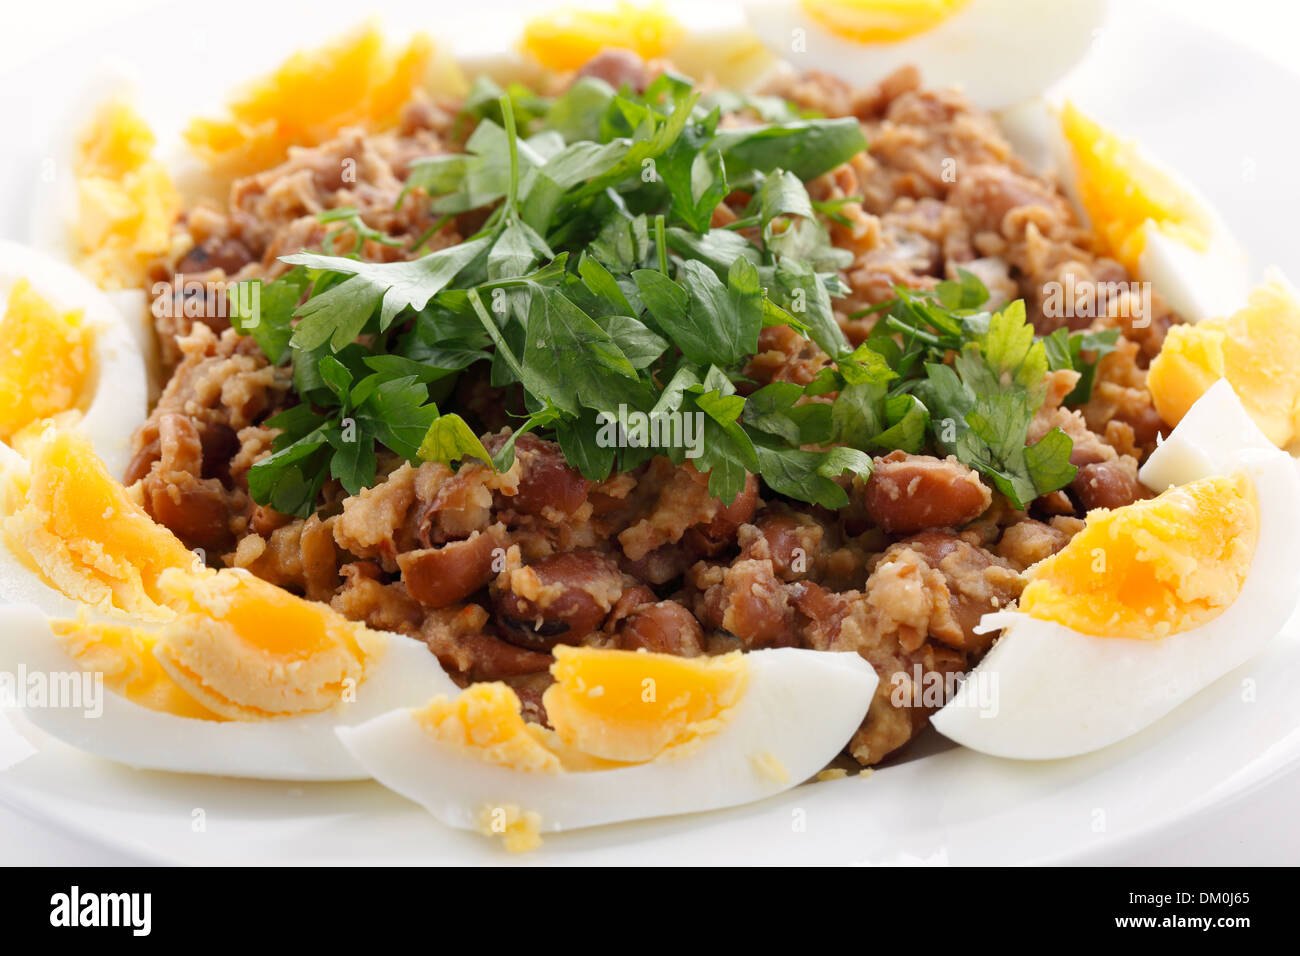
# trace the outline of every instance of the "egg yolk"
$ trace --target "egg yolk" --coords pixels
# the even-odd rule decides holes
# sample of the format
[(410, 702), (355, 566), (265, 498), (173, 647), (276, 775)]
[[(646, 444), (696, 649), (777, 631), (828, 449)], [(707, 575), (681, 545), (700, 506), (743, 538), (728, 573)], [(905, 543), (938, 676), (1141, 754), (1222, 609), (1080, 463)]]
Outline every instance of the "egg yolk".
[(60, 643), (84, 670), (103, 675), (104, 685), (112, 692), (150, 710), (187, 718), (217, 720), (224, 719), (203, 706), (170, 677), (153, 653), (156, 634), (131, 625), (79, 620), (51, 621), (53, 631)]
[(142, 117), (126, 103), (113, 102), (100, 109), (80, 138), (74, 166), (79, 204), (75, 235), (82, 269), (104, 289), (120, 289), (142, 285), (150, 263), (170, 250), (172, 227), (180, 211), (180, 197), (162, 163), (152, 157), (156, 139)]
[(227, 117), (193, 120), (184, 135), (197, 154), (222, 173), (236, 177), (273, 167), (286, 157), (290, 146), (315, 146), (333, 137), (345, 126), (358, 125), (371, 130), (393, 126), (414, 90), (424, 82), (433, 54), (433, 43), (425, 34), (417, 35), (403, 51), (387, 52), (381, 32), (373, 23), (319, 49), (295, 53), (271, 74), (249, 85), (240, 96), (229, 103)]
[(365, 669), (384, 648), (385, 637), (345, 618), (326, 605), (305, 600), (239, 569), (201, 573), (172, 569), (161, 574), (159, 588), (179, 615), (158, 630), (153, 654), (174, 681), (204, 707), (226, 718), (248, 720), (321, 711), (350, 700), (365, 675)]
[(1226, 378), (1261, 431), (1280, 448), (1290, 445), (1300, 434), (1300, 366), (1293, 357), (1300, 354), (1300, 302), (1285, 282), (1273, 280), (1253, 289), (1244, 308), (1230, 316), (1207, 319), (1195, 325), (1181, 324), (1171, 327), (1158, 356), (1152, 361), (1147, 380), (1156, 410), (1164, 421), (1175, 426), (1200, 396), (1220, 378)]
[(968, 5), (969, 0), (802, 0), (803, 9), (821, 26), (838, 37), (862, 44), (883, 44), (894, 43), (931, 30)]
[(1249, 572), (1259, 532), (1258, 506), (1253, 484), (1245, 474), (1205, 478), (1168, 490), (1156, 497), (1112, 510), (1096, 509), (1088, 515), (1086, 525), (1061, 551), (1031, 567), (1018, 608), (1032, 617), (1056, 622), (1081, 633), (1105, 637), (1156, 639), (1200, 626), (1217, 617), (1237, 598)]
[(721, 729), (729, 709), (743, 696), (748, 668), (741, 654), (698, 658), (559, 645), (554, 649), (556, 660), (551, 669), (556, 680), (542, 698), (556, 737), (566, 745), (603, 760), (642, 763)]
[(158, 585), (160, 575), (167, 568), (191, 568), (197, 559), (169, 530), (155, 523), (119, 482), (114, 481), (85, 438), (70, 431), (51, 429), (33, 446), (28, 483), (13, 493), (13, 513), (3, 519), (3, 532), (12, 550), (65, 596), (104, 610), (124, 611), (159, 620), (172, 616)]
[(85, 396), (92, 369), (92, 331), (83, 325), (80, 311), (62, 312), (32, 290), (27, 279), (19, 279), (11, 290), (4, 316), (0, 321), (0, 440), (9, 442), (17, 432), (34, 422), (76, 408)]
[(1125, 141), (1066, 103), (1060, 115), (1062, 130), (1072, 152), (1079, 198), (1106, 253), (1123, 264), (1131, 273), (1138, 274), (1140, 258), (1145, 247), (1147, 222), (1152, 222), (1164, 234), (1197, 251), (1206, 251), (1210, 237), (1197, 201), (1169, 177), (1144, 159), (1133, 142)]
[(605, 11), (568, 9), (538, 17), (528, 22), (523, 30), (522, 47), (536, 61), (549, 70), (576, 70), (603, 49), (613, 47), (629, 50), (646, 60), (662, 57), (682, 38), (684, 31), (659, 2), (642, 7), (621, 1), (614, 9)]
[(322, 711), (349, 700), (364, 677), (364, 667), (383, 651), (385, 638), (349, 621), (325, 605), (312, 603), (241, 571), (195, 572), (172, 568), (160, 575), (159, 588), (179, 613), (169, 621), (155, 626), (84, 620), (54, 622), (54, 630), (64, 647), (84, 668), (104, 674), (107, 687), (143, 707), (181, 717), (218, 720), (256, 720)]
[(513, 803), (496, 806), (485, 806), (480, 808), (476, 822), (480, 832), (486, 836), (500, 836), (507, 851), (511, 853), (527, 852), (538, 848), (542, 842), (540, 834), (542, 820), (538, 813), (522, 809)]
[(540, 742), (522, 718), (519, 699), (512, 688), (502, 682), (473, 684), (452, 700), (440, 694), (423, 707), (414, 710), (413, 715), (423, 730), (433, 738), (493, 764), (527, 772), (559, 772), (562, 768), (560, 759)]

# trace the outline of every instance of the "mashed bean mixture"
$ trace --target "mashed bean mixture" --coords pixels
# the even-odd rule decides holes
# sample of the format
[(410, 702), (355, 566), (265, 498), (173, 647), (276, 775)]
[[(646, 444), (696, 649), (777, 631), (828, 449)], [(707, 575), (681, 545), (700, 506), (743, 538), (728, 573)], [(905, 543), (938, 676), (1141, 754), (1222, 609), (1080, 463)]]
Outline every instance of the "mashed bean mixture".
[[(1063, 407), (1078, 373), (1049, 372), (1048, 397), (1031, 427), (1031, 440), (1058, 426), (1073, 439), (1074, 482), (1018, 511), (957, 459), (895, 452), (879, 458), (870, 480), (844, 480), (851, 504), (838, 512), (783, 499), (754, 476), (729, 506), (710, 496), (705, 475), (662, 457), (598, 483), (583, 478), (552, 442), (525, 435), (510, 471), (380, 458), (380, 480), (354, 497), (330, 481), (314, 514), (294, 518), (252, 502), (248, 469), (268, 453), (275, 433), (264, 421), (294, 401), (288, 369), (271, 366), (253, 342), (219, 319), (160, 318), (158, 329), (170, 378), (149, 420), (136, 435), (129, 482), (140, 482), (149, 513), (216, 564), (239, 567), (372, 626), (420, 637), (458, 682), (504, 680), (518, 692), (529, 720), (546, 722), (541, 699), (557, 642), (693, 655), (784, 646), (859, 652), (882, 675), (877, 698), (847, 750), (861, 765), (877, 764), (926, 726), (929, 710), (908, 691), (919, 675), (964, 673), (986, 652), (993, 637), (974, 633), (981, 615), (1017, 600), (1025, 568), (1061, 548), (1080, 527), (1087, 509), (1122, 505), (1144, 495), (1136, 469), (1162, 427), (1145, 387), (1145, 368), (1174, 317), (1159, 302), (1146, 328), (1125, 327), (1117, 348), (1101, 361), (1091, 397), (1082, 407)], [(808, 186), (814, 200), (859, 199), (839, 204), (831, 238), (854, 258), (842, 275), (852, 292), (834, 305), (849, 342), (861, 343), (875, 318), (849, 315), (895, 297), (895, 285), (926, 290), (963, 267), (980, 277), (997, 303), (1023, 297), (1040, 335), (1065, 321), (1043, 314), (1046, 282), (1103, 287), (1128, 279), (1121, 265), (1100, 255), (1056, 186), (1029, 173), (991, 120), (956, 92), (926, 90), (914, 70), (904, 69), (864, 91), (819, 74), (790, 78), (771, 91), (810, 111), (860, 119), (870, 148)], [(227, 203), (194, 205), (182, 218), (183, 253), (157, 265), (155, 279), (242, 279), (283, 273), (278, 255), (321, 247), (328, 230), (317, 214), (349, 205), (383, 234), (412, 241), (438, 226), (424, 250), (454, 245), (481, 225), (481, 214), (464, 214), (440, 225), (423, 203), (396, 203), (414, 158), (459, 150), (468, 132), (454, 121), (458, 104), (411, 101), (397, 130), (375, 135), (352, 130), (317, 148), (294, 150), (284, 164), (233, 183)], [(521, 396), (491, 387), (482, 363), (462, 374), (445, 406), (467, 418), (491, 452), (508, 436)], [(811, 381), (828, 356), (787, 325), (765, 328), (745, 372), (756, 384)], [(642, 87), (658, 68), (620, 54), (603, 54), (580, 72)], [(357, 251), (368, 260), (401, 259), (408, 247), (365, 240)], [(733, 193), (714, 213), (715, 227), (735, 219), (750, 197)], [(355, 159), (356, 177), (340, 177), (341, 158)]]

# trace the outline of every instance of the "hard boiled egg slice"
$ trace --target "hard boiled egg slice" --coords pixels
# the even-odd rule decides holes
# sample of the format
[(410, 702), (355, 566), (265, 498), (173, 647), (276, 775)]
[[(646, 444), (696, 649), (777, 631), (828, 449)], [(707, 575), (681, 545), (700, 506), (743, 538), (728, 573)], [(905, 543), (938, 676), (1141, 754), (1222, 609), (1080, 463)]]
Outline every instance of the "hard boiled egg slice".
[(82, 751), (136, 768), (280, 780), (350, 780), (369, 776), (340, 744), (334, 730), (456, 689), (425, 644), (400, 635), (372, 631), (325, 606), (299, 598), (241, 571), (193, 573), (174, 569), (163, 575), (162, 588), (178, 609), (177, 617), (164, 624), (78, 619), (51, 619), (31, 604), (0, 606), (0, 669), (22, 676), (18, 687), (46, 688), (42, 696), (27, 690), (19, 696), (26, 719), (43, 732)]
[(1147, 381), (1156, 410), (1167, 423), (1177, 425), (1197, 400), (1218, 380), (1227, 379), (1252, 419), (1272, 443), (1284, 449), (1296, 444), (1300, 431), (1300, 295), (1279, 271), (1270, 270), (1264, 283), (1251, 291), (1245, 304), (1226, 316), (1209, 318), (1195, 325), (1176, 325), (1170, 328), (1157, 357), (1151, 363)]
[(1099, 124), (1068, 102), (1058, 107), (1039, 98), (1002, 114), (1002, 127), (1018, 153), (1041, 173), (1055, 175), (1084, 223), (1092, 228), (1102, 252), (1123, 264), (1132, 276), (1147, 283), (1184, 319), (1193, 323), (1238, 309), (1249, 291), (1249, 265), (1242, 247), (1209, 201), (1192, 185), (1136, 144)]
[(1083, 58), (1105, 16), (1106, 0), (1062, 0), (1049, 4), (1027, 4), (1018, 0), (746, 0), (744, 5), (751, 25), (770, 51), (800, 69), (828, 72), (856, 85), (869, 85), (905, 65), (916, 65), (928, 86), (961, 86), (975, 104), (988, 109), (1001, 109), (1043, 92)]
[[(739, 90), (751, 85), (777, 62), (750, 28), (740, 10), (731, 4), (702, 4), (676, 0), (666, 3), (655, 0), (580, 0), (534, 16), (524, 24), (515, 50), (502, 51), (490, 32), (481, 32), (482, 46), (477, 48), (473, 34), (457, 49), (457, 58), (467, 76), (486, 75), (501, 83), (516, 81), (546, 85), (547, 73), (577, 70), (599, 53), (610, 48), (629, 51), (645, 61), (667, 60), (675, 69), (700, 81), (710, 79), (725, 87)], [(616, 89), (620, 84), (616, 77), (607, 77)]]
[(93, 83), (64, 122), (54, 153), (62, 165), (54, 165), (39, 182), (33, 200), (30, 233), (35, 246), (71, 261), (101, 289), (112, 291), (142, 288), (150, 265), (171, 251), (174, 225), (181, 209), (181, 197), (159, 153), (156, 134), (136, 106), (135, 85), (127, 70), (107, 65), (100, 67)]
[(168, 529), (155, 523), (132, 494), (110, 475), (85, 436), (67, 429), (48, 428), (29, 444), (30, 462), (10, 450), (0, 466), (0, 601), (30, 603), (53, 615), (74, 616), (86, 606), (101, 614), (126, 613), (145, 619), (164, 620), (174, 616), (159, 588), (159, 576), (168, 568), (192, 569), (199, 560)]
[(284, 160), (291, 146), (317, 146), (350, 125), (380, 130), (397, 124), (402, 108), (416, 88), (424, 84), (434, 57), (434, 42), (425, 34), (417, 34), (402, 48), (389, 48), (379, 27), (373, 21), (316, 49), (297, 51), (272, 72), (246, 85), (228, 103), (224, 115), (193, 120), (183, 134), (190, 147), (222, 178), (246, 175), (273, 167)]
[(447, 826), (505, 835), (513, 848), (526, 849), (537, 833), (718, 808), (751, 802), (793, 787), (822, 769), (844, 746), (863, 719), (878, 680), (874, 671), (859, 655), (780, 649), (694, 660), (659, 654), (558, 646), (552, 671), (558, 681), (543, 695), (553, 732), (522, 721), (517, 696), (504, 684), (477, 684), (453, 699), (437, 698), (421, 708), (399, 710), (338, 732), (345, 745), (379, 782), (421, 804)]
[(972, 749), (998, 756), (1025, 759), (1059, 758), (1097, 750), (1138, 732), (1254, 655), (1285, 626), (1296, 607), (1295, 568), (1300, 565), (1300, 482), (1290, 458), (1272, 446), (1255, 427), (1226, 381), (1208, 390), (1143, 467), (1139, 477), (1161, 495), (1116, 510), (1091, 512), (1087, 525), (1061, 552), (1031, 567), (1019, 610), (985, 616), (982, 627), (1003, 630), (1003, 635), (932, 722), (942, 734)]
[(130, 441), (135, 430), (147, 417), (148, 382), (138, 334), (130, 320), (98, 289), (74, 269), (20, 245), (0, 240), (0, 442), (19, 447), (36, 437), (50, 419), (86, 435), (115, 477), (123, 475), (130, 458)]

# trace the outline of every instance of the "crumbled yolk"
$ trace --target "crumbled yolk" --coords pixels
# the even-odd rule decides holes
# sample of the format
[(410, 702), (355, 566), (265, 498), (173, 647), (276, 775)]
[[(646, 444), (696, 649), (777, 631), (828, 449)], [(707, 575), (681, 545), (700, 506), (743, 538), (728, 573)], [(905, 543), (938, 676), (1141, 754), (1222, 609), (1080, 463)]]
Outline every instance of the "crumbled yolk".
[(1134, 143), (1125, 141), (1066, 103), (1060, 114), (1062, 130), (1072, 152), (1079, 198), (1105, 251), (1136, 275), (1139, 271), (1139, 261), (1145, 246), (1147, 221), (1153, 222), (1161, 232), (1197, 251), (1206, 251), (1210, 236), (1198, 202), (1168, 176), (1143, 158)]
[(1232, 316), (1208, 319), (1194, 325), (1181, 324), (1171, 327), (1158, 356), (1152, 361), (1147, 382), (1157, 411), (1168, 424), (1176, 425), (1200, 396), (1220, 378), (1227, 378), (1252, 418), (1269, 439), (1282, 448), (1292, 443), (1300, 433), (1300, 366), (1293, 357), (1300, 354), (1300, 302), (1283, 281), (1272, 280), (1252, 290), (1246, 305)]
[(1201, 625), (1220, 615), (1238, 596), (1249, 572), (1259, 532), (1259, 516), (1254, 486), (1245, 474), (1205, 478), (1168, 490), (1156, 497), (1113, 510), (1097, 509), (1088, 515), (1086, 526), (1059, 552), (1030, 568), (1029, 582), (1020, 599), (1020, 610), (1035, 618), (1054, 621), (1079, 632), (1096, 636), (1156, 639)]
[(35, 292), (26, 279), (19, 279), (12, 288), (0, 327), (0, 440), (9, 442), (16, 433), (31, 423), (77, 408), (85, 396), (92, 369), (93, 332), (84, 325), (80, 311), (63, 313)]
[(615, 9), (605, 11), (568, 9), (537, 17), (527, 23), (523, 31), (522, 48), (545, 68), (556, 70), (576, 70), (606, 47), (615, 47), (632, 51), (645, 60), (662, 57), (682, 38), (684, 31), (659, 2), (641, 7), (621, 1)]
[(155, 137), (141, 116), (126, 103), (112, 102), (100, 109), (80, 139), (74, 170), (77, 184), (79, 209), (75, 232), (81, 268), (100, 286), (111, 290), (142, 285), (149, 264), (170, 249), (172, 227), (180, 211), (180, 197), (162, 163), (153, 157)]
[(356, 125), (379, 130), (396, 124), (402, 107), (425, 78), (434, 51), (428, 35), (416, 35), (405, 49), (396, 54), (386, 51), (382, 34), (373, 23), (316, 50), (297, 52), (272, 73), (250, 85), (229, 104), (226, 118), (193, 120), (184, 135), (194, 150), (218, 171), (234, 177), (270, 168), (286, 158), (290, 146), (315, 146), (333, 137), (345, 126)]
[(82, 667), (104, 674), (107, 687), (143, 707), (181, 717), (216, 720), (257, 720), (323, 711), (349, 699), (364, 677), (364, 667), (383, 649), (384, 638), (344, 618), (326, 605), (312, 603), (241, 571), (195, 572), (172, 568), (160, 575), (160, 589), (179, 613), (173, 619), (153, 628), (84, 619), (54, 622), (55, 634)]
[(180, 615), (159, 629), (153, 653), (172, 678), (207, 709), (228, 718), (246, 720), (322, 711), (352, 699), (370, 661), (383, 650), (384, 638), (322, 604), (305, 600), (246, 572), (226, 569), (215, 573), (195, 573), (174, 568), (161, 574), (159, 588)]
[(155, 523), (139, 504), (130, 498), (125, 488), (111, 477), (86, 438), (69, 431), (51, 429), (33, 446), (29, 482), (14, 498), (14, 513), (3, 519), (3, 530), (11, 549), (66, 596), (104, 610), (124, 611), (159, 620), (173, 616), (158, 588), (158, 578), (166, 568), (192, 568), (197, 559), (169, 530)]
[(931, 30), (967, 6), (970, 0), (802, 0), (803, 9), (821, 26), (831, 33), (843, 39), (862, 44), (882, 44), (893, 43)]
[(512, 853), (528, 852), (539, 847), (542, 842), (540, 835), (541, 815), (533, 811), (526, 811), (513, 804), (498, 806), (485, 806), (480, 809), (477, 822), (480, 832), (487, 836), (501, 836), (506, 850)]
[(640, 762), (651, 760), (671, 749), (701, 738), (720, 728), (728, 711), (741, 697), (746, 683), (747, 665), (740, 654), (701, 658), (683, 658), (670, 655), (566, 646), (555, 647), (556, 660), (551, 669), (556, 681), (545, 693), (542, 699), (558, 740), (587, 754), (609, 761)]
[(440, 695), (433, 698), (426, 706), (413, 710), (413, 715), (424, 731), (434, 738), (496, 765), (527, 772), (557, 772), (562, 769), (560, 759), (539, 742), (522, 718), (519, 699), (512, 688), (502, 682), (472, 684), (453, 699)]
[(217, 720), (224, 719), (204, 707), (170, 677), (153, 653), (157, 634), (130, 625), (82, 620), (52, 621), (53, 631), (64, 648), (84, 670), (103, 675), (104, 683), (109, 690), (147, 709), (187, 718)]

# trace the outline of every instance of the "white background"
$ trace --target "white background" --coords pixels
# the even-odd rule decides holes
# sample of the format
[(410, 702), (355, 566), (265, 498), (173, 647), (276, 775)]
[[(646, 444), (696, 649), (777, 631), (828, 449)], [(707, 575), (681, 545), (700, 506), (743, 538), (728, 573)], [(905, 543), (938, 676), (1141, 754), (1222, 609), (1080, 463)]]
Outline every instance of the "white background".
[[(1141, 864), (1170, 865), (1208, 864), (1229, 865), (1294, 865), (1300, 858), (1300, 824), (1294, 809), (1300, 802), (1300, 773), (1298, 769), (1234, 801), (1131, 845), (1103, 862), (1118, 865)], [(31, 0), (7, 5), (4, 30), (0, 32), (0, 65), (21, 71), (21, 63), (47, 57), (71, 32), (90, 33), (125, 16), (163, 6), (160, 0)], [(1292, 70), (1300, 70), (1300, 4), (1290, 0), (1154, 0), (1176, 14), (1202, 24)], [(131, 863), (131, 858), (86, 844), (0, 807), (0, 854), (5, 864), (101, 865)], [(1294, 104), (1279, 104), (1279, 122), (1294, 122)], [(164, 15), (176, 19), (176, 30), (202, 26), (185, 22), (186, 14), (172, 11)], [(561, 4), (547, 0), (539, 4), (544, 10)], [(365, 5), (383, 11), (381, 1)], [(1049, 3), (1053, 0), (1025, 0)]]

